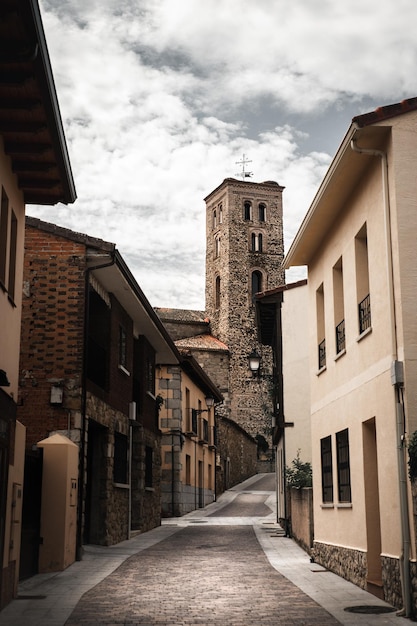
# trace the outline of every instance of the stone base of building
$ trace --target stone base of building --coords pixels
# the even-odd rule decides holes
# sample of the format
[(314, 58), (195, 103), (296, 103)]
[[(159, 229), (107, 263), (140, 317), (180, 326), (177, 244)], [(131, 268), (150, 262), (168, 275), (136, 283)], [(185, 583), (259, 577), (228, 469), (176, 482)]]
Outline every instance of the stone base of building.
[(334, 545), (314, 541), (313, 545), (312, 554), (315, 562), (364, 589), (366, 589), (367, 565), (367, 557), (366, 552)]
[[(393, 606), (400, 609), (403, 605), (401, 583), (399, 559), (381, 555), (382, 585), (379, 594), (367, 580), (367, 554), (363, 551), (322, 543), (314, 541), (312, 552), (314, 561), (338, 575), (381, 598)], [(410, 569), (413, 592), (413, 606), (417, 606), (417, 564), (411, 562)]]
[(162, 517), (180, 517), (190, 512), (206, 506), (215, 501), (215, 494), (213, 490), (205, 489), (201, 492), (198, 488), (190, 485), (180, 485), (179, 490), (172, 492), (171, 485), (167, 483), (162, 483)]

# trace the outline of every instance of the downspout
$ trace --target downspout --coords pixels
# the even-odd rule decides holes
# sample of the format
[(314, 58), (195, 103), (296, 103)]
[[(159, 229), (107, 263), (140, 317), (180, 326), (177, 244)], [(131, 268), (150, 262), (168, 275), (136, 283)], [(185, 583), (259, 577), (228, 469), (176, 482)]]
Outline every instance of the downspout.
[(115, 249), (110, 254), (111, 260), (103, 264), (100, 264), (86, 268), (85, 273), (84, 298), (85, 307), (84, 308), (84, 321), (82, 367), (82, 375), (81, 422), (79, 469), (78, 507), (77, 522), (76, 561), (82, 561), (82, 542), (84, 502), (85, 447), (86, 423), (87, 389), (86, 390), (87, 374), (88, 344), (88, 325), (90, 304), (89, 289), (89, 285), (90, 273), (94, 270), (105, 268), (114, 265), (115, 261)]
[(397, 328), (394, 289), (392, 246), (391, 215), (388, 175), (388, 162), (386, 153), (380, 150), (360, 148), (352, 137), (351, 142), (351, 149), (358, 153), (382, 158), (381, 159), (383, 191), (384, 219), (387, 259), (387, 285), (388, 289), (391, 333), (391, 344), (392, 358), (391, 377), (392, 383), (395, 388), (397, 458), (398, 469), (402, 546), (402, 553), (400, 559), (400, 569), (403, 599), (403, 611), (406, 617), (411, 617), (411, 586), (409, 560), (410, 556), (410, 536), (409, 513), (406, 472), (406, 460), (405, 456), (406, 442), (405, 421), (401, 401), (400, 390), (403, 386), (402, 364), (398, 360)]

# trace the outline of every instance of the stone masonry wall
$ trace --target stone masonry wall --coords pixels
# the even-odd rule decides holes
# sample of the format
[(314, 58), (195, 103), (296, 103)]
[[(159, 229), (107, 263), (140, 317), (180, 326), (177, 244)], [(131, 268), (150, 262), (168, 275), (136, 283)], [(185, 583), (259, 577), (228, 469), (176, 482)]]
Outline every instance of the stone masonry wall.
[[(263, 346), (258, 342), (254, 306), (252, 298), (252, 274), (255, 270), (262, 275), (261, 291), (284, 284), (284, 276), (281, 266), (283, 255), (282, 202), (282, 188), (276, 183), (251, 183), (227, 178), (219, 187), (206, 198), (206, 314), (210, 320), (211, 334), (226, 344), (229, 350), (229, 378), (228, 417), (240, 425), (253, 436), (261, 434), (270, 440), (272, 404), (271, 390), (272, 354), (269, 346)], [(262, 356), (262, 378), (255, 381), (248, 370), (248, 356), (254, 349)], [(252, 250), (252, 233), (263, 235), (262, 251), (256, 252)], [(252, 210), (250, 219), (245, 219), (244, 206), (245, 201), (251, 202)], [(265, 221), (259, 218), (259, 203), (266, 205)], [(220, 295), (216, 289), (216, 279), (220, 277)], [(215, 244), (220, 238), (220, 246)]]
[(217, 451), (216, 474), (216, 493), (219, 495), (228, 489), (250, 477), (256, 474), (257, 468), (257, 442), (237, 424), (225, 417), (218, 417), (216, 421), (217, 431)]

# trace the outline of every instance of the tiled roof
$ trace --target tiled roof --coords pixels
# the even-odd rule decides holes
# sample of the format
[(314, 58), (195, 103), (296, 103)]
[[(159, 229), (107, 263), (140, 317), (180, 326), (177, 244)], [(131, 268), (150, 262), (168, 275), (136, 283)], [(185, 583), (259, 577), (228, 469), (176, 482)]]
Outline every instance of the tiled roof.
[(397, 103), (379, 107), (375, 110), (361, 115), (355, 116), (351, 121), (356, 124), (361, 128), (372, 124), (381, 121), (412, 111), (417, 110), (417, 97), (412, 97), (414, 98), (407, 99)]
[(175, 341), (175, 345), (179, 350), (181, 352), (188, 349), (204, 350), (215, 351), (228, 351), (227, 345), (211, 335), (204, 334)]

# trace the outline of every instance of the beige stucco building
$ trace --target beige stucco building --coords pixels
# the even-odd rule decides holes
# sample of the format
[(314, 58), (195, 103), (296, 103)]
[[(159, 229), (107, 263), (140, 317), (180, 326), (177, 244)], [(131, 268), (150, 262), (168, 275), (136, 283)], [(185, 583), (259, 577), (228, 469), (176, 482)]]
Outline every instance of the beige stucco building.
[(316, 561), (398, 606), (404, 606), (407, 616), (412, 610), (416, 591), (415, 540), (411, 488), (407, 464), (407, 442), (417, 428), (417, 331), (416, 320), (417, 266), (415, 250), (417, 182), (417, 102), (415, 98), (354, 118), (316, 195), (284, 261), (285, 267), (308, 265), (310, 345), (311, 415), (315, 537), (314, 552)]
[(215, 406), (224, 400), (218, 389), (190, 354), (182, 354), (179, 366), (163, 366), (158, 369), (157, 382), (160, 405), (159, 421), (162, 434), (162, 466), (161, 499), (162, 514), (164, 517), (179, 516), (207, 505), (215, 500), (216, 437), (215, 428)]
[(9, 0), (2, 4), (0, 31), (3, 51), (12, 51), (1, 55), (0, 63), (0, 257), (0, 522), (0, 609), (17, 594), (22, 524), (22, 492), (24, 477), (25, 429), (17, 418), (20, 330), (21, 320), (25, 219), (25, 205), (29, 203), (51, 205), (61, 202), (72, 203), (76, 197), (67, 150), (39, 8), (36, 0)]

